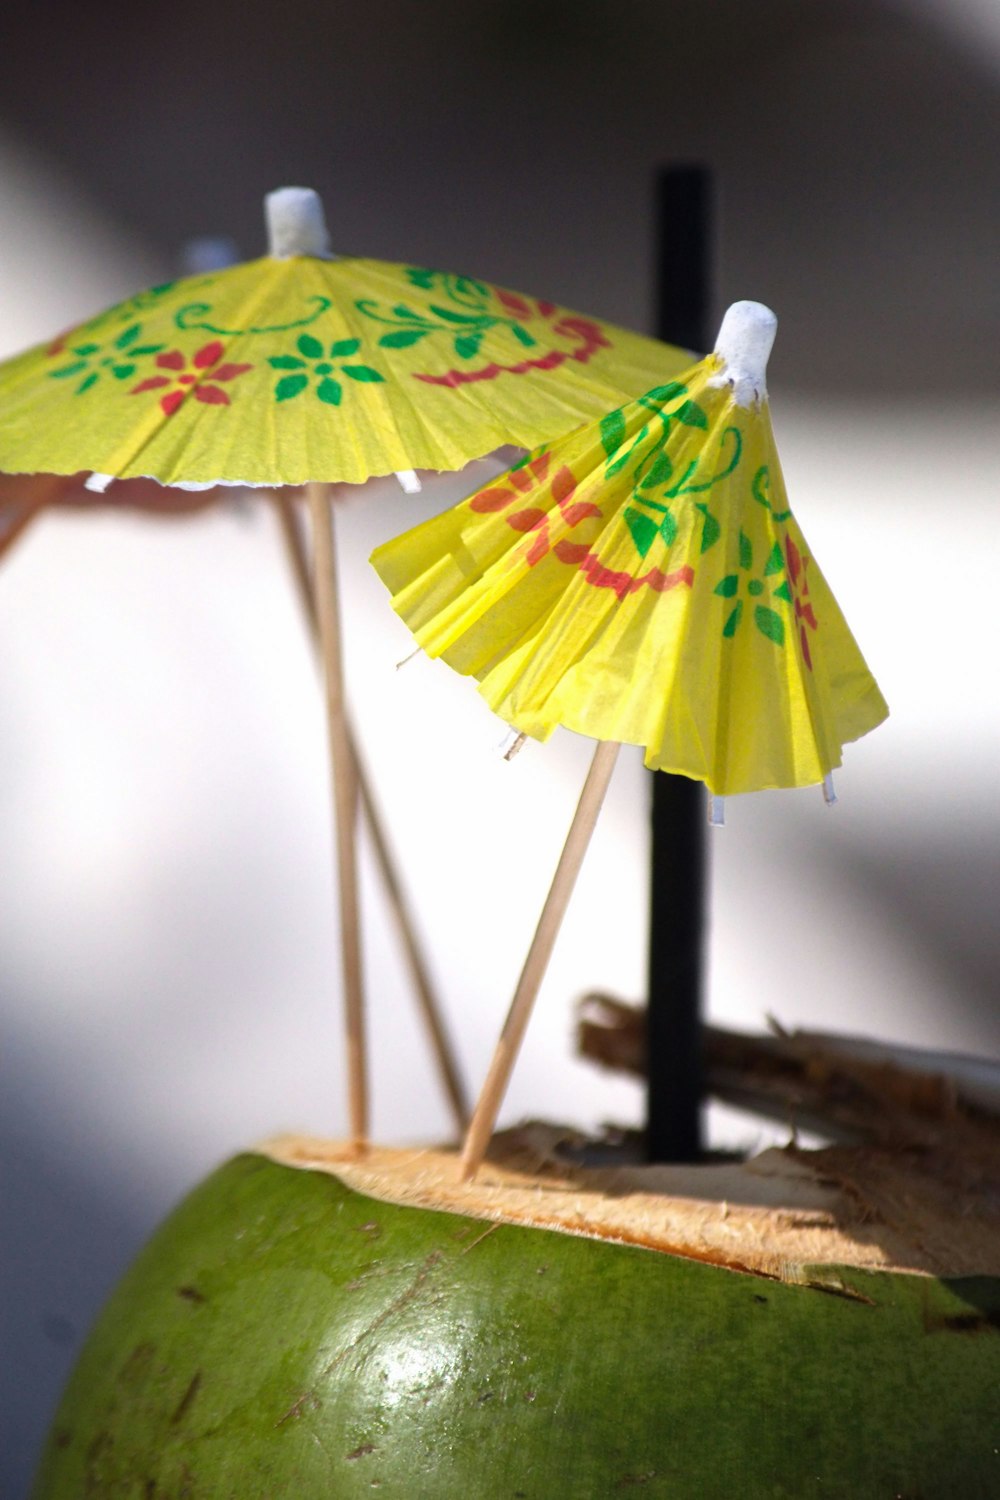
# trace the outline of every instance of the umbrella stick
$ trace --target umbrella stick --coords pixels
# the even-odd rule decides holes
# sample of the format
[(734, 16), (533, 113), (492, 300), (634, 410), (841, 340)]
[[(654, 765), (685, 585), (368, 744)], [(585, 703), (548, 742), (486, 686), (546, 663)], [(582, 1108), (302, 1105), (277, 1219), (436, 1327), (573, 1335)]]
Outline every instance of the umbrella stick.
[(312, 565), (304, 531), (296, 508), (299, 502), (283, 490), (277, 489), (271, 492), (276, 506), (282, 540), (297, 596), (309, 630), (314, 639), (318, 644), (318, 625), (312, 584)]
[(357, 1150), (364, 1151), (367, 1141), (367, 1086), (356, 847), (356, 817), (357, 781), (344, 708), (344, 684), (336, 574), (336, 561), (330, 487), (324, 483), (310, 483), (307, 488), (314, 537), (314, 587), (325, 678), (341, 927), (342, 972), (344, 981), (349, 1113), (352, 1141)]
[[(463, 1134), (468, 1124), (468, 1107), (457, 1063), (407, 903), (401, 880), (356, 738), (348, 717), (347, 733), (362, 810), (367, 822), (376, 859), (394, 918), (446, 1097), (451, 1108), (458, 1133)], [(295, 499), (277, 490), (275, 496), (282, 535), (296, 587), (311, 633), (317, 638), (317, 622), (307, 546)]]
[(608, 741), (598, 745), (496, 1049), (465, 1140), (461, 1162), (461, 1176), (464, 1181), (472, 1180), (483, 1158), (542, 981), (584, 857), (598, 817), (620, 747), (618, 743)]

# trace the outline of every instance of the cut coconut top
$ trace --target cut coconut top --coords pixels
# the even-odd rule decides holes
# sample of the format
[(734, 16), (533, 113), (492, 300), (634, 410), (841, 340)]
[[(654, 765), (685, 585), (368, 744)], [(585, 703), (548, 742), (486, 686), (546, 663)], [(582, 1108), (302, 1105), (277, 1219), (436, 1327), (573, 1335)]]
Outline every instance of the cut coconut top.
[[(1000, 1274), (1000, 1192), (971, 1195), (953, 1159), (937, 1162), (869, 1146), (811, 1151), (771, 1149), (746, 1162), (687, 1166), (583, 1167), (559, 1154), (576, 1132), (535, 1123), (496, 1136), (475, 1183), (459, 1183), (458, 1152), (442, 1148), (396, 1149), (373, 1147), (358, 1158), (350, 1144), (299, 1136), (283, 1136), (258, 1147), (259, 1153), (285, 1166), (330, 1172), (351, 1188), (379, 1200), (629, 1244), (851, 1296), (841, 1273), (850, 1268), (945, 1275)], [(983, 1162), (974, 1165), (981, 1180)]]

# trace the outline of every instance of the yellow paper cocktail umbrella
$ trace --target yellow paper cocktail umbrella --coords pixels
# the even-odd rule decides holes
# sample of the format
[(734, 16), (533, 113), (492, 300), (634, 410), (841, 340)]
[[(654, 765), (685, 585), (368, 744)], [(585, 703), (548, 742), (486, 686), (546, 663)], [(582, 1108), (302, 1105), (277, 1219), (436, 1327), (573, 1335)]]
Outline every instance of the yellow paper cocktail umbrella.
[(271, 251), (264, 259), (148, 289), (49, 342), (0, 364), (0, 473), (20, 477), (26, 509), (58, 498), (59, 477), (89, 472), (88, 486), (100, 490), (113, 481), (148, 479), (187, 490), (220, 486), (307, 487), (313, 526), (316, 603), (323, 645), (334, 790), (348, 1045), (351, 1127), (355, 1142), (364, 1141), (367, 1125), (354, 820), (357, 776), (344, 711), (330, 487), (396, 471), (406, 485), (414, 469), (455, 469), (505, 443), (527, 446), (543, 442), (685, 364), (682, 351), (465, 276), (330, 255), (320, 201), (305, 189), (286, 189), (268, 197)]
[(144, 476), (184, 487), (224, 483), (275, 487), (313, 482), (362, 482), (372, 476), (417, 469), (453, 470), (505, 443), (532, 448), (646, 389), (689, 362), (683, 351), (470, 277), (358, 258), (330, 256), (318, 200), (298, 189), (271, 195), (272, 253), (258, 260), (151, 288), (48, 342), (0, 364), (0, 472), (25, 474), (93, 472), (121, 478)]
[[(678, 377), (540, 452), (447, 512), (376, 550), (372, 562), (393, 593), (393, 605), (427, 653), (476, 678), (490, 707), (521, 732), (545, 740), (558, 724), (592, 737), (643, 745), (647, 765), (703, 780), (715, 795), (820, 782), (840, 761), (842, 745), (872, 729), (888, 711), (788, 505), (762, 383), (749, 387), (719, 351)], [(748, 304), (736, 304), (720, 331), (720, 348), (727, 348)]]
[(467, 1173), (478, 1164), (621, 742), (643, 745), (647, 765), (702, 780), (717, 799), (730, 793), (827, 782), (844, 745), (881, 723), (888, 709), (788, 506), (769, 417), (764, 375), (777, 321), (760, 303), (737, 303), (726, 314), (714, 354), (630, 404), (552, 444), (446, 513), (376, 550), (371, 561), (392, 592), (392, 603), (424, 649), (477, 680), (489, 705), (520, 733), (545, 740), (559, 724), (601, 741), (465, 1150)]

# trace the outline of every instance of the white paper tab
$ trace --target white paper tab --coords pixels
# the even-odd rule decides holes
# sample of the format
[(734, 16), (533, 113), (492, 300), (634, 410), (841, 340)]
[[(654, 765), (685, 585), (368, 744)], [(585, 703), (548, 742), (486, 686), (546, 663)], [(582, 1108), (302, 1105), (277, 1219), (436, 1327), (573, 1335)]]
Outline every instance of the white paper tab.
[(740, 407), (749, 407), (756, 401), (766, 401), (767, 393), (765, 376), (767, 363), (774, 341), (777, 325), (776, 315), (763, 304), (751, 301), (740, 301), (731, 305), (724, 315), (715, 344), (715, 352), (723, 362), (723, 368), (710, 378), (708, 384), (715, 387), (726, 385), (732, 386), (734, 400)]
[(725, 797), (712, 795), (709, 799), (708, 818), (711, 827), (725, 827)]
[(84, 482), (84, 488), (89, 491), (104, 494), (116, 476), (109, 474), (92, 472)]
[(282, 259), (297, 256), (330, 258), (330, 247), (322, 202), (315, 190), (299, 187), (284, 187), (267, 194), (264, 201), (269, 243), (269, 256)]
[(395, 471), (395, 476), (403, 491), (408, 494), (420, 493), (422, 489), (422, 483), (414, 470)]

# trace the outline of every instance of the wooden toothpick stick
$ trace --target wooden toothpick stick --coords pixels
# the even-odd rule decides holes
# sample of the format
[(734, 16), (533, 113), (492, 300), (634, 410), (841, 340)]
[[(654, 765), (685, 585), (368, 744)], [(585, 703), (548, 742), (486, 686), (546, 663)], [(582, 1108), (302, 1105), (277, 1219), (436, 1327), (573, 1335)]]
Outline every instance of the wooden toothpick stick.
[(344, 983), (349, 1114), (352, 1142), (359, 1153), (366, 1148), (368, 1122), (367, 1077), (356, 848), (357, 780), (344, 707), (344, 684), (336, 573), (336, 562), (330, 488), (326, 483), (310, 483), (307, 488), (314, 540), (314, 586), (325, 679), (341, 927), (342, 970)]
[(286, 490), (278, 488), (271, 492), (275, 505), (282, 541), (296, 592), (308, 628), (318, 645), (318, 623), (313, 590), (312, 565), (304, 531), (297, 508), (302, 503)]
[[(469, 1111), (457, 1063), (407, 903), (402, 883), (349, 717), (346, 715), (348, 739), (352, 753), (361, 809), (368, 825), (375, 857), (397, 927), (421, 1014), (424, 1021), (445, 1094), (460, 1136), (467, 1129)], [(297, 507), (301, 502), (279, 490), (275, 494), (281, 530), (300, 601), (311, 632), (318, 643), (318, 624), (313, 594), (308, 551)]]
[(481, 1164), (523, 1037), (605, 795), (620, 747), (616, 742), (600, 742), (597, 747), (550, 889), (482, 1090), (463, 1146), (460, 1171), (462, 1180), (471, 1180)]

